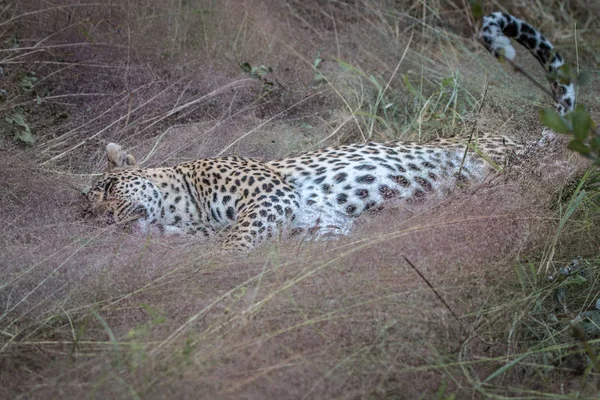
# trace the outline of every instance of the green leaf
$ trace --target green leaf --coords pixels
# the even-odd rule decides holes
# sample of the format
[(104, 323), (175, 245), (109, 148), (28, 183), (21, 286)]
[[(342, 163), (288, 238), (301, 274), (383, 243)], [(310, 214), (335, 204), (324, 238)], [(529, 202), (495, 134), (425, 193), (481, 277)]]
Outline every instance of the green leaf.
[(372, 83), (377, 89), (377, 90), (381, 92), (383, 88), (379, 83), (376, 77), (372, 75), (368, 75), (369, 79)]
[(447, 77), (449, 78), (444, 78), (441, 83), (442, 87), (444, 87), (444, 88), (450, 85), (454, 82), (454, 78), (452, 77)]
[(541, 109), (539, 112), (539, 116), (540, 120), (543, 124), (551, 129), (557, 133), (570, 133), (570, 128), (567, 121), (560, 115), (556, 111), (548, 109)]
[(23, 128), (28, 131), (30, 130), (29, 126), (26, 122), (23, 114), (16, 112), (9, 117), (5, 117), (6, 122), (19, 126)]
[(16, 139), (27, 145), (32, 145), (35, 143), (35, 139), (31, 132), (25, 130), (21, 130), (14, 134), (15, 138)]
[(318, 72), (316, 74), (315, 72), (314, 83), (317, 84), (327, 81), (324, 75), (322, 73)]
[(572, 83), (572, 81), (570, 77), (560, 77), (556, 80), (562, 85), (568, 85)]
[(574, 136), (582, 141), (586, 139), (592, 126), (592, 121), (590, 116), (587, 112), (583, 111), (574, 111), (576, 112), (569, 113), (568, 117), (572, 123)]
[(421, 97), (421, 96), (410, 82), (407, 74), (403, 74), (402, 77), (405, 85), (408, 91), (413, 95)]
[(594, 152), (599, 153), (600, 153), (600, 136), (595, 136), (590, 142), (590, 146)]
[(335, 59), (338, 63), (339, 66), (343, 73), (344, 72), (349, 72), (347, 71), (353, 72), (361, 76), (366, 77), (368, 76), (364, 73), (364, 72), (348, 63), (343, 61), (339, 59)]
[(503, 374), (511, 369), (522, 360), (530, 354), (526, 353), (520, 355), (516, 358), (498, 369), (487, 377), (482, 383), (486, 383), (499, 376)]
[(31, 72), (21, 78), (19, 83), (20, 87), (21, 90), (28, 93), (33, 91), (36, 84), (38, 80), (34, 72)]
[(529, 285), (527, 279), (526, 280), (527, 275), (524, 269), (522, 264), (519, 263), (514, 265), (514, 269), (517, 276), (517, 279), (523, 290), (527, 289)]
[(579, 285), (587, 283), (587, 279), (585, 277), (578, 274), (571, 276), (564, 282), (564, 285)]
[(546, 78), (549, 83), (551, 83), (557, 80), (558, 79), (558, 75), (557, 71), (553, 71), (546, 74)]
[(5, 121), (10, 124), (17, 126), (22, 129), (17, 129), (14, 135), (15, 139), (27, 145), (32, 145), (35, 143), (35, 139), (31, 132), (30, 128), (28, 124), (25, 119), (24, 115), (22, 114), (22, 110), (17, 107), (14, 113), (10, 116), (5, 117)]
[(321, 57), (320, 59), (321, 50), (320, 49), (317, 53), (317, 54), (313, 63), (313, 67), (316, 69), (319, 68), (322, 61)]
[(574, 139), (568, 144), (568, 148), (581, 154), (586, 156), (590, 154), (590, 149), (586, 147), (585, 143), (582, 141), (578, 139)]
[(571, 70), (569, 65), (565, 63), (560, 67), (558, 68), (559, 76), (567, 78), (569, 78), (573, 75), (571, 75)]
[(475, 20), (478, 21), (482, 19), (484, 15), (483, 7), (481, 3), (481, 1), (476, 0), (472, 0), (470, 1), (471, 5), (471, 12)]
[(251, 73), (252, 69), (251, 65), (247, 62), (240, 64), (241, 69), (245, 72), (247, 73)]

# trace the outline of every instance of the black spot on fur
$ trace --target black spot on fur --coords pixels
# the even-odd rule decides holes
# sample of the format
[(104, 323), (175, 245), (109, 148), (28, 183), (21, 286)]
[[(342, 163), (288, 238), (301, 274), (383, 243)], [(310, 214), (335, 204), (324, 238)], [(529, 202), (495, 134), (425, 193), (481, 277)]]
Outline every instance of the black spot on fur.
[(348, 175), (346, 174), (348, 173), (341, 172), (337, 174), (333, 178), (335, 182), (338, 183), (344, 182)]
[(425, 191), (429, 192), (433, 191), (433, 188), (430, 182), (427, 180), (421, 177), (415, 177), (415, 181), (421, 185)]
[(362, 199), (368, 198), (369, 194), (368, 190), (364, 189), (357, 189), (355, 192), (356, 196), (357, 196)]
[(379, 188), (379, 192), (383, 197), (385, 199), (389, 199), (395, 197), (399, 192), (396, 190), (392, 189), (389, 187), (385, 185), (381, 185)]
[(376, 169), (376, 166), (368, 164), (364, 164), (353, 167), (356, 170), (372, 170)]
[(506, 36), (513, 37), (517, 37), (517, 36), (519, 32), (519, 28), (516, 22), (514, 21), (509, 22), (507, 25), (503, 30), (503, 32)]
[(407, 178), (401, 175), (393, 176), (390, 175), (389, 178), (393, 180), (400, 185), (404, 187), (406, 187), (410, 186), (411, 183), (410, 182)]
[(234, 220), (235, 216), (235, 212), (233, 207), (228, 207), (226, 211), (226, 215), (228, 219), (233, 220)]
[(372, 175), (364, 175), (356, 178), (356, 182), (359, 183), (371, 183), (375, 181), (375, 177)]
[(521, 26), (521, 32), (522, 34), (526, 34), (531, 36), (535, 36), (536, 33), (535, 29), (528, 24), (524, 22), (523, 22)]

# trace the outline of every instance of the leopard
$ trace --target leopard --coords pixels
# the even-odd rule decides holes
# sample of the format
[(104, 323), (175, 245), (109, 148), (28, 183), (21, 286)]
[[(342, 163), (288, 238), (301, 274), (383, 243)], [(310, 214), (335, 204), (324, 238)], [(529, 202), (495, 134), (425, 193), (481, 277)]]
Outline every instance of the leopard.
[[(443, 198), (458, 185), (477, 185), (514, 159), (542, 146), (540, 139), (521, 142), (504, 135), (481, 133), (469, 140), (460, 137), (438, 138), (424, 143), (399, 141), (382, 143), (372, 142), (333, 146), (282, 159), (265, 161), (235, 156), (201, 159), (169, 167), (144, 168), (118, 144), (110, 143), (106, 146), (107, 168), (86, 195), (94, 213), (108, 216), (110, 221), (119, 224), (132, 224), (143, 233), (174, 234), (178, 235), (199, 234), (209, 237), (220, 235), (224, 237), (223, 249), (249, 251), (273, 237), (301, 232), (345, 235), (350, 232), (356, 218), (368, 211), (377, 211), (389, 205), (422, 202), (427, 199)], [(540, 62), (548, 74), (557, 75), (551, 86), (556, 108), (562, 115), (574, 109), (575, 97), (573, 82), (557, 73), (564, 64), (564, 60), (541, 34), (524, 21), (505, 13), (497, 12), (484, 17), (479, 38), (491, 54), (498, 58), (513, 59), (515, 52), (509, 38), (513, 38), (529, 50)]]
[(214, 159), (203, 159), (185, 163), (172, 167), (140, 168), (133, 155), (125, 153), (119, 144), (109, 143), (106, 148), (109, 167), (86, 195), (94, 213), (107, 214), (118, 224), (135, 221), (138, 229), (145, 234), (151, 232), (154, 224), (160, 233), (171, 234), (200, 234), (210, 236), (229, 229), (224, 246), (231, 249), (250, 249), (255, 244), (272, 237), (285, 222), (293, 221), (300, 207), (301, 198), (293, 186), (283, 181), (281, 175), (263, 163), (249, 158), (231, 156)]

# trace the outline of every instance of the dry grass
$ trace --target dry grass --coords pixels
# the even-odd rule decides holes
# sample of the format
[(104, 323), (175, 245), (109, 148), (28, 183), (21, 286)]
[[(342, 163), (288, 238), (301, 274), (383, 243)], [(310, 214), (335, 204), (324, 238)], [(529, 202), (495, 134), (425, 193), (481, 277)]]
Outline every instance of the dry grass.
[[(587, 164), (566, 151), (531, 160), (476, 187), (458, 190), (446, 199), (390, 209), (361, 218), (351, 236), (322, 242), (296, 238), (269, 244), (243, 258), (221, 253), (217, 240), (139, 237), (86, 216), (80, 191), (103, 166), (103, 145), (113, 140), (130, 149), (145, 166), (168, 165), (195, 158), (233, 153), (260, 158), (276, 158), (334, 143), (402, 138), (425, 139), (438, 135), (470, 132), (472, 126), (529, 139), (540, 133), (534, 109), (549, 102), (523, 79), (497, 64), (474, 43), (468, 9), (462, 3), (362, 1), (257, 1), (193, 2), (141, 0), (135, 3), (14, 2), (2, 8), (0, 63), (5, 71), (0, 84), (8, 94), (0, 106), (5, 115), (21, 114), (37, 142), (28, 148), (13, 139), (20, 128), (0, 120), (0, 246), (0, 398), (417, 398), (513, 397), (528, 398), (587, 398), (598, 395), (598, 332), (582, 337), (569, 331), (570, 322), (582, 311), (591, 310), (600, 293), (598, 171), (582, 177)], [(592, 1), (533, 6), (514, 0), (507, 9), (528, 19), (582, 69), (596, 74), (598, 23), (586, 17), (599, 12)], [(578, 255), (587, 275), (547, 281), (547, 276)], [(597, 119), (596, 81), (579, 93)], [(262, 80), (247, 75), (238, 64), (273, 67)], [(524, 56), (519, 61), (540, 77), (539, 66)], [(559, 292), (566, 296), (559, 311), (553, 297)], [(573, 22), (578, 24), (577, 53), (574, 49)], [(485, 106), (476, 113), (486, 87)]]

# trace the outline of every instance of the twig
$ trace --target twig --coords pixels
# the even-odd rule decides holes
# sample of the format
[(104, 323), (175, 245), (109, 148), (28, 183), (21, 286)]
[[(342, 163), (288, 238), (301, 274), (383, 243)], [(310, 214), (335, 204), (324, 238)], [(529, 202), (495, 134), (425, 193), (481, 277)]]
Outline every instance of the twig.
[(420, 277), (429, 287), (440, 301), (449, 311), (458, 323), (463, 333), (463, 334), (467, 335), (467, 332), (459, 318), (450, 306), (446, 302), (437, 291), (434, 287), (427, 279), (407, 257), (403, 256), (404, 260), (415, 270)]
[[(556, 101), (552, 92), (538, 82), (531, 76), (522, 68), (517, 64), (511, 60), (507, 58), (502, 59), (507, 62), (515, 71), (523, 75), (535, 85), (539, 88), (545, 93), (549, 95), (552, 99)], [(481, 38), (477, 38), (477, 41), (485, 47), (486, 45), (484, 41)], [(565, 106), (567, 104), (562, 104)], [(565, 107), (568, 109), (569, 107)]]

